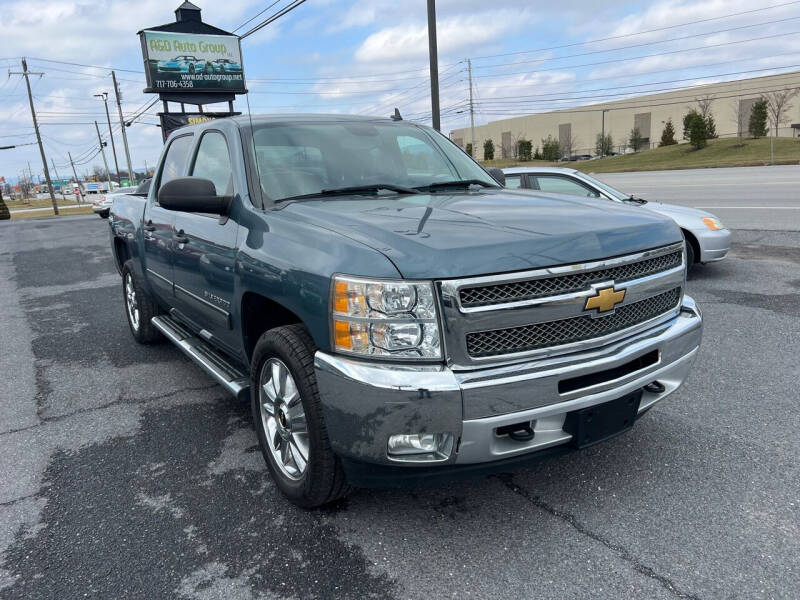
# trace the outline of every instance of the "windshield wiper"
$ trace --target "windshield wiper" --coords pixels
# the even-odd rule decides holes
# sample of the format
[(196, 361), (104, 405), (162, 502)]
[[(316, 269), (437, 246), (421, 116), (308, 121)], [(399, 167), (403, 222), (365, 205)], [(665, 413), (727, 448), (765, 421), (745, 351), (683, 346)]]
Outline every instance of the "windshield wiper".
[(391, 184), (370, 184), (372, 185), (351, 186), (339, 188), (328, 189), (324, 189), (314, 193), (287, 197), (276, 200), (278, 202), (311, 198), (364, 193), (372, 193), (376, 194), (381, 190), (386, 190), (395, 192), (399, 194), (418, 194), (421, 192), (414, 188)]
[(459, 180), (439, 182), (435, 182), (428, 185), (415, 187), (414, 189), (421, 191), (433, 191), (437, 189), (452, 187), (468, 187), (472, 185), (477, 185), (489, 188), (494, 188), (495, 186), (485, 181), (476, 179), (468, 179), (466, 180)]
[(628, 198), (625, 199), (625, 201), (631, 202), (643, 205), (647, 203), (647, 201), (641, 198), (635, 196), (631, 194)]

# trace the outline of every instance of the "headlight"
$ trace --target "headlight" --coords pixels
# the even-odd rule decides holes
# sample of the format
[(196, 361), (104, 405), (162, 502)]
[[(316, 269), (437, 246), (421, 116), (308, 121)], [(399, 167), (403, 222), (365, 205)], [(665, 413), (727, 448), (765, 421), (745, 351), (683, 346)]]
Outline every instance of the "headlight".
[(714, 217), (706, 217), (701, 220), (710, 230), (714, 231), (724, 229), (724, 225), (722, 223), (718, 218)]
[(340, 276), (333, 279), (331, 325), (334, 349), (339, 352), (364, 356), (412, 359), (440, 359), (442, 355), (436, 301), (432, 282), (410, 282), (402, 280), (377, 280)]

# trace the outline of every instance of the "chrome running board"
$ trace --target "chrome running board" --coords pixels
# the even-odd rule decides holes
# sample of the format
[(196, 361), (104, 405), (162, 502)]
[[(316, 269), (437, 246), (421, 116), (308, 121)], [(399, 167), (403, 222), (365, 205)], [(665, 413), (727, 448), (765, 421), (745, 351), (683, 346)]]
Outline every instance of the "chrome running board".
[(223, 387), (240, 400), (244, 401), (249, 399), (249, 389), (250, 383), (249, 376), (222, 354), (202, 339), (196, 336), (180, 323), (169, 316), (162, 315), (151, 318), (152, 324), (183, 352)]

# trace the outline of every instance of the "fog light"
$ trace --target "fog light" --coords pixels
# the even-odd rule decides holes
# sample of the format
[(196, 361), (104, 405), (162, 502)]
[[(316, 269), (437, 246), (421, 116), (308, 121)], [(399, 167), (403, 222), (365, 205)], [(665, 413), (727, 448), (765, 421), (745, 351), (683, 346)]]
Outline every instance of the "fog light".
[(388, 443), (388, 455), (396, 460), (419, 461), (437, 461), (446, 460), (453, 451), (453, 435), (449, 433), (438, 433), (434, 434), (424, 433), (416, 434), (399, 434), (390, 436)]

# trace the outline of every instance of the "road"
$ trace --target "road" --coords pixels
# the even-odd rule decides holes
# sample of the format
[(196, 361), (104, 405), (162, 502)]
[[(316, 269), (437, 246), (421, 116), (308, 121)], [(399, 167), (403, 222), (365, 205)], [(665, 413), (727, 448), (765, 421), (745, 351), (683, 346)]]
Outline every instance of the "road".
[(687, 285), (705, 313), (704, 342), (687, 385), (640, 420), (632, 431), (598, 447), (541, 462), (515, 472), (428, 488), (358, 491), (335, 507), (309, 513), (285, 503), (269, 479), (252, 430), (249, 408), (234, 401), (171, 345), (137, 346), (130, 337), (123, 311), (120, 281), (109, 256), (107, 222), (91, 216), (0, 223), (0, 599), (145, 598), (236, 599), (489, 598), (796, 598), (800, 583), (800, 467), (796, 458), (800, 415), (797, 387), (798, 357), (794, 347), (800, 336), (800, 233), (737, 231), (731, 256), (723, 262), (698, 268)]
[(800, 231), (800, 166), (775, 166), (771, 167), (753, 167), (596, 174), (597, 178), (621, 190), (650, 200), (703, 208), (719, 216), (727, 226), (733, 229)]

